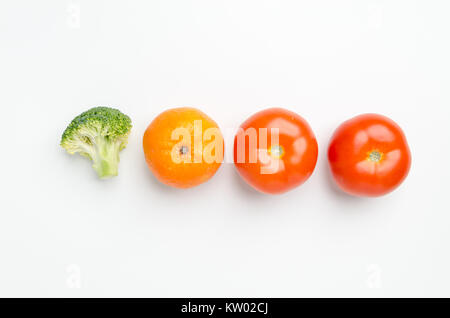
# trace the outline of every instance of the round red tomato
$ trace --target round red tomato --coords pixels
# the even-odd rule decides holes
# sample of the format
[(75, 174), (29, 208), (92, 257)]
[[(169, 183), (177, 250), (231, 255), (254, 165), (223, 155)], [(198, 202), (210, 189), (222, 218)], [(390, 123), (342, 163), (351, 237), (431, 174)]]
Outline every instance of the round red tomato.
[(399, 126), (393, 121), (385, 116), (374, 114), (364, 114), (351, 119), (343, 123), (335, 132), (329, 145), (328, 156), (330, 167), (335, 180), (341, 189), (350, 194), (358, 196), (367, 196), (372, 197), (384, 195), (392, 191), (400, 185), (407, 176), (411, 165), (411, 156), (405, 135)]
[(313, 132), (307, 122), (297, 114), (281, 108), (271, 108), (255, 114), (246, 120), (240, 127), (234, 141), (234, 162), (241, 177), (254, 188), (264, 193), (276, 194), (285, 192), (300, 185), (310, 177), (316, 165), (318, 154), (318, 145)]

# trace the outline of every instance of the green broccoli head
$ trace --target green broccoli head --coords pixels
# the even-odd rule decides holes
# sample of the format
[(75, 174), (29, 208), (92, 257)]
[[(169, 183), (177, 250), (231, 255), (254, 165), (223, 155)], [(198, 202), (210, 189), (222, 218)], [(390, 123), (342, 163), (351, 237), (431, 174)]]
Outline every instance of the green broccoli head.
[(119, 152), (126, 147), (128, 138), (132, 125), (129, 117), (116, 109), (105, 107), (95, 107), (74, 118), (62, 135), (61, 146), (70, 154), (78, 153), (92, 160), (94, 168), (100, 178), (106, 178), (118, 175)]

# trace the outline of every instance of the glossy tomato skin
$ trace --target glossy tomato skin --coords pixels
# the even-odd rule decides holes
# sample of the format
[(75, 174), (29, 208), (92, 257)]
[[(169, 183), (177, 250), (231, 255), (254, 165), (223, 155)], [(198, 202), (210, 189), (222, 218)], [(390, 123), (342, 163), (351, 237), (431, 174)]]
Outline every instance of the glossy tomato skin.
[(328, 159), (332, 174), (336, 182), (341, 189), (351, 195), (369, 197), (381, 196), (389, 193), (398, 187), (408, 175), (411, 164), (411, 153), (405, 136), (401, 128), (392, 120), (384, 116), (376, 114), (363, 114), (344, 122), (334, 133), (329, 144)]
[[(318, 145), (314, 134), (308, 123), (301, 117), (295, 113), (281, 108), (271, 108), (259, 112), (250, 117), (241, 125), (234, 141), (234, 162), (239, 174), (247, 183), (260, 192), (271, 194), (279, 194), (290, 190), (304, 183), (312, 174), (316, 165), (318, 154)], [(257, 140), (253, 146), (250, 140), (255, 135)], [(276, 137), (278, 131), (278, 142)]]

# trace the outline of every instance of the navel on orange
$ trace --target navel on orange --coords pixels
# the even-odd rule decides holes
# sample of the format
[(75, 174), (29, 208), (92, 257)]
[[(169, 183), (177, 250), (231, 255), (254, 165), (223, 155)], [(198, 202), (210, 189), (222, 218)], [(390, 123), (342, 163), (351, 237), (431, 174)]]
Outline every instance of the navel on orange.
[(217, 124), (203, 112), (194, 108), (182, 107), (165, 111), (156, 117), (146, 129), (143, 139), (143, 145), (146, 161), (149, 168), (158, 180), (167, 185), (179, 188), (187, 188), (195, 186), (207, 181), (214, 175), (222, 163), (224, 150), (223, 137)]

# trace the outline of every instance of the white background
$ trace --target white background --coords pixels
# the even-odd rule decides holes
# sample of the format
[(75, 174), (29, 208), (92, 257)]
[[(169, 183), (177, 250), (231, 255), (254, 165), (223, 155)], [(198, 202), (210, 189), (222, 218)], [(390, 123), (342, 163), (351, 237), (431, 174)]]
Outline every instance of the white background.
[[(0, 296), (116, 296), (185, 297), (232, 296), (277, 297), (326, 296), (450, 296), (450, 205), (449, 201), (450, 157), (450, 26), (448, 1), (323, 1), (205, 0), (97, 1), (31, 1), (4, 0), (0, 5), (1, 196), (0, 201)], [(321, 149), (315, 173), (305, 185), (279, 197), (256, 193), (241, 180), (231, 163), (225, 163), (210, 182), (188, 190), (171, 189), (158, 183), (146, 167), (140, 140), (147, 125), (160, 111), (177, 106), (196, 106), (215, 120), (224, 131), (236, 127), (254, 112), (273, 106), (288, 108), (305, 117), (315, 131)], [(380, 199), (356, 199), (338, 192), (330, 179), (325, 155), (327, 144), (334, 129), (344, 120), (364, 112), (376, 112), (392, 117), (405, 131), (413, 153), (413, 165), (409, 177), (397, 191)], [(122, 150), (119, 177), (100, 182), (87, 159), (66, 154), (59, 145), (60, 137), (67, 124), (82, 111), (97, 105), (118, 107), (132, 118), (134, 125), (127, 149)]]

